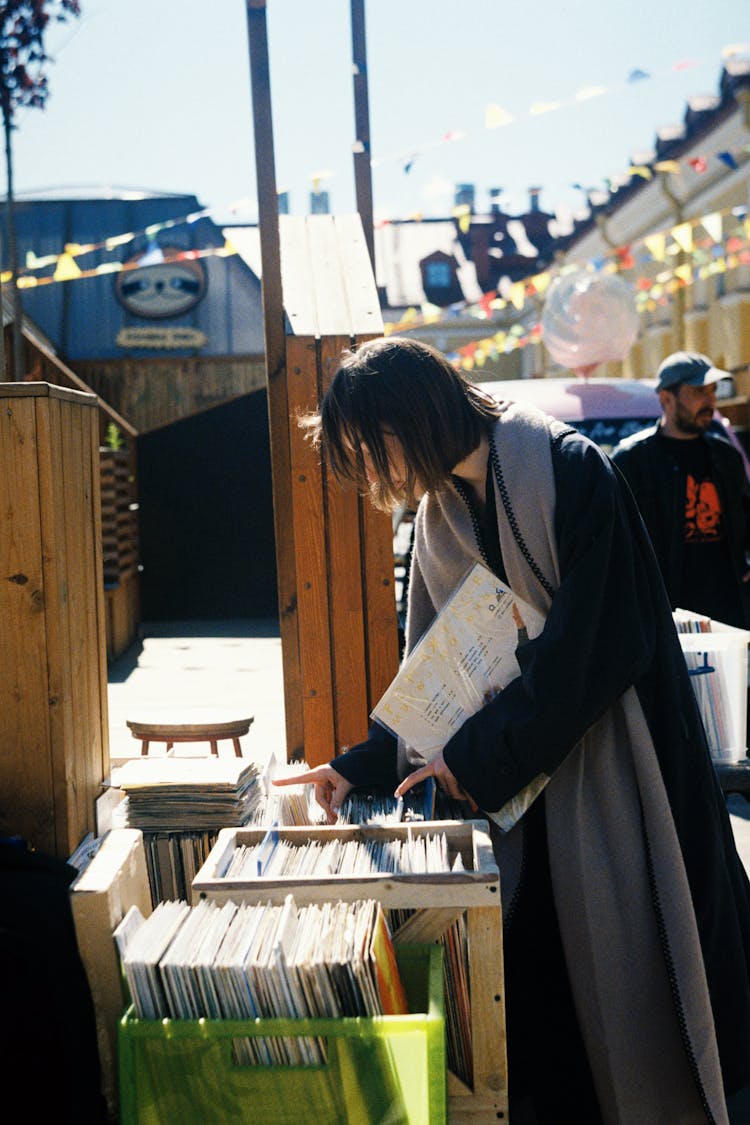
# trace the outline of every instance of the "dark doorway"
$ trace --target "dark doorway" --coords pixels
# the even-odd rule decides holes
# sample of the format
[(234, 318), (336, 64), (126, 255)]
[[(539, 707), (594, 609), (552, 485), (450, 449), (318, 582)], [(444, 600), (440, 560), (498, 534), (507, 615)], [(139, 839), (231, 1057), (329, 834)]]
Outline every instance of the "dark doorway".
[(217, 619), (278, 616), (270, 453), (266, 391), (261, 390), (138, 437), (138, 459), (142, 577), (142, 620)]

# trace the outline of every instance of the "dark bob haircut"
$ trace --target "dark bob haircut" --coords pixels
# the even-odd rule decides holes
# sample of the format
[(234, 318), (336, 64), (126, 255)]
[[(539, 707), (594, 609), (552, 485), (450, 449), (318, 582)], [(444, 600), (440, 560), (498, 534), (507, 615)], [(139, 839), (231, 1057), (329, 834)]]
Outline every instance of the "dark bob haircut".
[[(317, 445), (321, 446), (338, 481), (355, 485), (360, 492), (369, 494), (376, 507), (389, 511), (401, 505), (415, 506), (414, 490), (417, 483), (425, 492), (442, 487), (453, 469), (475, 449), (501, 408), (493, 398), (469, 382), (438, 350), (420, 341), (394, 336), (370, 341), (344, 356), (321, 404), (319, 413), (302, 420)], [(406, 486), (397, 487), (392, 480), (384, 434), (395, 436), (404, 452), (407, 474)], [(378, 480), (373, 486), (365, 475), (361, 446), (365, 445)]]

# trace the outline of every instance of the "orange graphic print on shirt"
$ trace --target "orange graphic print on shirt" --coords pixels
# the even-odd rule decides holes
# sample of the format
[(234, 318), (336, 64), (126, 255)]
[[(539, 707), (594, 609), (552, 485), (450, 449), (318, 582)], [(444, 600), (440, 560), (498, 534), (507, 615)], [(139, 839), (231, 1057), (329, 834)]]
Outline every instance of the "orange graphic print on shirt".
[(721, 501), (716, 486), (713, 481), (709, 479), (698, 481), (688, 473), (687, 482), (685, 517), (685, 538), (687, 542), (714, 542), (723, 538)]

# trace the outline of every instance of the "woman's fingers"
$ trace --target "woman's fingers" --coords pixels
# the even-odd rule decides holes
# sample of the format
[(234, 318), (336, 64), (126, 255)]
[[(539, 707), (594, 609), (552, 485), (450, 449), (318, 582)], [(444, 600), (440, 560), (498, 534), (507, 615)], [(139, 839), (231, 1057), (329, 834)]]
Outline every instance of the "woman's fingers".
[(344, 799), (351, 789), (353, 785), (348, 781), (331, 766), (326, 765), (314, 768), (294, 775), (281, 777), (273, 780), (273, 784), (277, 786), (307, 784), (313, 784), (316, 803), (324, 810), (328, 822), (332, 824), (337, 821), (340, 807)]
[(331, 771), (329, 767), (318, 767), (293, 775), (280, 777), (272, 780), (273, 784), (278, 786), (315, 783), (326, 778)]
[(395, 796), (400, 797), (415, 785), (429, 777), (434, 775), (433, 764), (429, 764), (419, 768), (407, 776), (399, 785), (395, 791)]

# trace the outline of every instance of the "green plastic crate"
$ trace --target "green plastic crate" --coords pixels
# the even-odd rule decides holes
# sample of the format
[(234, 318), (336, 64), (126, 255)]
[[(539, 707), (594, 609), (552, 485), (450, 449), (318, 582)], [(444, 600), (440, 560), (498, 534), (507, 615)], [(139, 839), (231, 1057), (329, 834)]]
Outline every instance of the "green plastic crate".
[[(118, 1039), (119, 1055), (120, 1125), (299, 1125), (372, 1124), (386, 1122), (390, 1125), (442, 1125), (446, 1120), (446, 1069), (442, 962), (442, 948), (437, 945), (397, 945), (398, 964), (407, 995), (410, 1014), (372, 1018), (314, 1019), (270, 1019), (249, 1021), (187, 1020), (140, 1021), (129, 1008), (120, 1022)], [(232, 1039), (248, 1036), (314, 1036), (326, 1039), (329, 1060), (323, 1066), (237, 1066), (232, 1059)]]

